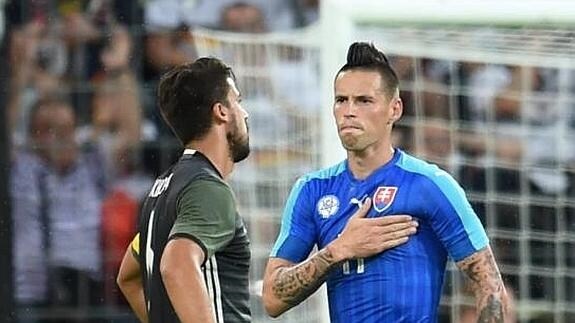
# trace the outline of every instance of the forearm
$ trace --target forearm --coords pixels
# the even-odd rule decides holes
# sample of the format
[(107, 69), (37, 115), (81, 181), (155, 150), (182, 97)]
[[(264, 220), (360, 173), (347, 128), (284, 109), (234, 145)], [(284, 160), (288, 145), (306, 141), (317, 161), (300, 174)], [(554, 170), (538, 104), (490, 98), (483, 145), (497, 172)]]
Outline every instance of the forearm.
[(470, 282), (470, 287), (476, 298), (477, 322), (485, 323), (500, 322), (504, 322), (507, 304), (507, 296), (502, 279), (490, 248), (486, 248), (470, 256), (458, 264), (461, 270), (467, 274)]
[(325, 280), (328, 273), (338, 262), (332, 253), (329, 248), (324, 248), (303, 262), (292, 266), (280, 266), (274, 269), (270, 275), (269, 284), (264, 283), (264, 301), (268, 314), (274, 317), (279, 315), (298, 304), (316, 291)]
[(147, 323), (148, 321), (144, 295), (143, 289), (141, 283), (137, 283), (120, 285), (121, 290), (138, 319), (142, 322)]
[(118, 286), (138, 318), (142, 322), (148, 322), (148, 320), (142, 281), (139, 264), (136, 258), (137, 256), (130, 246), (126, 251), (119, 270), (117, 281)]
[(178, 317), (182, 323), (209, 323), (214, 322), (214, 313), (207, 290), (203, 281), (199, 270), (189, 270), (180, 266), (175, 266), (170, 269), (164, 269), (162, 272), (162, 278), (171, 302), (176, 312)]
[(200, 246), (191, 240), (187, 239), (174, 239), (169, 241), (165, 249), (160, 262), (160, 271), (162, 279), (171, 303), (181, 323), (215, 323), (215, 314), (211, 299), (204, 281), (201, 267), (204, 257), (204, 253)]
[(478, 323), (501, 323), (505, 322), (505, 307), (504, 309), (505, 298), (504, 294), (505, 292), (503, 287), (502, 287), (496, 291), (492, 291), (478, 294), (476, 292), (476, 305), (478, 316)]

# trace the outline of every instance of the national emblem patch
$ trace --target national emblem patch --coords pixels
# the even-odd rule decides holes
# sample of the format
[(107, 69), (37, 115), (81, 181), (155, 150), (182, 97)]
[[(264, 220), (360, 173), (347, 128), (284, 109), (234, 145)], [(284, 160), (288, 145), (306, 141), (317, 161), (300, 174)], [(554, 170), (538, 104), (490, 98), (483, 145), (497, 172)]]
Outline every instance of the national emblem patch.
[(397, 187), (381, 186), (376, 189), (373, 199), (373, 204), (375, 211), (382, 212), (390, 207), (394, 200), (398, 189)]

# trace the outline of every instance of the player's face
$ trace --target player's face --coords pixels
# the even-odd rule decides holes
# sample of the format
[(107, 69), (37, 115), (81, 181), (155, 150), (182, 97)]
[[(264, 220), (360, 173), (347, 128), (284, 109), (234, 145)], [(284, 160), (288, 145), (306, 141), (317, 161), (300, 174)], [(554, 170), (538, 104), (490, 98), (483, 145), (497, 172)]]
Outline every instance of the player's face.
[(238, 162), (248, 157), (250, 151), (249, 142), (249, 138), (247, 121), (248, 115), (247, 111), (241, 106), (241, 96), (234, 82), (231, 78), (227, 78), (230, 85), (230, 89), (227, 97), (231, 112), (231, 120), (227, 135), (230, 153), (234, 162)]
[(381, 76), (376, 72), (357, 70), (350, 70), (340, 73), (337, 77), (335, 83), (335, 91), (334, 114), (340, 139), (344, 148), (349, 151), (363, 151), (374, 144), (390, 142), (392, 124), (401, 115), (401, 104), (398, 97), (390, 99), (384, 94)]

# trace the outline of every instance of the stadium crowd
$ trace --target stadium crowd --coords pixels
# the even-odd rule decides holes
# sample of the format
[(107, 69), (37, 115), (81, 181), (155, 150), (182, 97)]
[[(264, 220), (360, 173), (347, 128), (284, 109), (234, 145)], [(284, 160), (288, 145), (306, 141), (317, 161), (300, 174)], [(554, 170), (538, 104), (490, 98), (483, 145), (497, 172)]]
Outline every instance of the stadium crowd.
[[(140, 205), (156, 175), (180, 155), (180, 147), (161, 121), (156, 108), (155, 89), (160, 75), (170, 67), (198, 58), (193, 29), (199, 27), (239, 33), (260, 33), (286, 31), (310, 25), (318, 19), (319, 0), (101, 0), (4, 0), (4, 57), (9, 69), (5, 84), (7, 123), (11, 136), (11, 181), (14, 251), (15, 297), (21, 322), (71, 322), (134, 321), (114, 282), (124, 250), (133, 236)], [(575, 71), (566, 75), (559, 70), (436, 60), (394, 55), (392, 63), (400, 77), (405, 114), (398, 126), (396, 146), (436, 163), (456, 177), (465, 188), (489, 234), (492, 227), (501, 234), (491, 237), (506, 281), (514, 292), (536, 300), (563, 295), (564, 299), (575, 302), (575, 277), (565, 276), (565, 286), (557, 286), (551, 276), (530, 274), (525, 292), (517, 268), (523, 263), (552, 272), (559, 265), (575, 268), (575, 144), (575, 101), (556, 94), (565, 92), (575, 93)], [(278, 127), (291, 127), (283, 117), (266, 108), (251, 110), (248, 106), (258, 162), (264, 167), (273, 161), (266, 153), (277, 139), (268, 134)], [(312, 87), (296, 87), (306, 81), (279, 68), (269, 77), (284, 80), (289, 105), (317, 113), (320, 95)], [(530, 238), (530, 259), (523, 259), (518, 232), (525, 229), (541, 233), (543, 237), (564, 235), (568, 240)], [(246, 87), (245, 97), (258, 96), (258, 89)], [(295, 52), (290, 58), (296, 62), (299, 57)]]

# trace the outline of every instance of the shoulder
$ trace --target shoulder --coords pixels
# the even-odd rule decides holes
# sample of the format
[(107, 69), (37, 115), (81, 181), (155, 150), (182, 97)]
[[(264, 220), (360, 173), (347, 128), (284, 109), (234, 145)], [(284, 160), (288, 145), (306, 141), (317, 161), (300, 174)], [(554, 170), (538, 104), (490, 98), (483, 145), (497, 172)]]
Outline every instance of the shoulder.
[(218, 192), (227, 192), (232, 193), (231, 187), (227, 183), (220, 179), (216, 177), (210, 176), (198, 176), (198, 177), (189, 182), (184, 188), (185, 191), (196, 191), (196, 193), (200, 193), (204, 195), (217, 191)]
[(425, 177), (430, 177), (438, 175), (439, 173), (443, 173), (448, 174), (442, 170), (436, 165), (401, 151), (400, 154), (401, 154), (395, 166), (397, 166), (405, 171), (421, 175)]
[(218, 187), (227, 190), (231, 190), (230, 188), (211, 165), (202, 158), (192, 155), (187, 154), (183, 156), (159, 177), (156, 181), (168, 181), (171, 188), (169, 194), (177, 198), (183, 193), (188, 191), (201, 192), (203, 197), (202, 189), (210, 189), (213, 187)]
[(345, 171), (346, 167), (346, 161), (342, 161), (337, 164), (324, 168), (308, 173), (300, 177), (296, 183), (302, 185), (315, 181), (329, 180), (334, 179), (341, 175)]
[(415, 175), (418, 179), (418, 184), (425, 184), (434, 186), (438, 186), (442, 190), (451, 189), (455, 187), (459, 189), (459, 185), (453, 177), (447, 172), (436, 165), (401, 151), (401, 155), (396, 164), (402, 170)]
[(174, 173), (176, 173), (176, 177), (180, 177), (185, 178), (196, 180), (210, 180), (218, 182), (225, 183), (219, 174), (214, 167), (206, 158), (199, 154), (184, 154), (172, 167)]
[(41, 163), (40, 159), (34, 152), (27, 148), (17, 148), (19, 149), (15, 149), (12, 155), (12, 162), (15, 164), (22, 163), (39, 164)]
[(209, 177), (198, 178), (188, 183), (183, 189), (178, 198), (178, 204), (183, 205), (190, 205), (194, 206), (201, 205), (205, 206), (210, 205), (214, 207), (230, 207), (234, 205), (235, 201), (233, 193), (229, 185), (217, 178)]
[(40, 173), (46, 169), (44, 164), (38, 156), (29, 151), (23, 149), (17, 151), (13, 154), (10, 175), (10, 184), (14, 187), (20, 188), (17, 191), (24, 191), (23, 187), (31, 186), (35, 186)]

